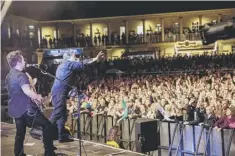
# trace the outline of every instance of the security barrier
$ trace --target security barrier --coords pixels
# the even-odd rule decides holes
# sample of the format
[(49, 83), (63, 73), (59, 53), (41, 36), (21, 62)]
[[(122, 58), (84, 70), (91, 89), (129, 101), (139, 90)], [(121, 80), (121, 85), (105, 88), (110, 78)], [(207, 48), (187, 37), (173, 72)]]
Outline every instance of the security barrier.
[(90, 140), (101, 143), (106, 143), (106, 139), (108, 134), (108, 131), (115, 125), (119, 126), (121, 131), (121, 136), (120, 142), (121, 140), (121, 145), (124, 149), (128, 149), (134, 151), (135, 151), (135, 123), (136, 119), (127, 119), (122, 121), (118, 124), (116, 119), (111, 116), (103, 115), (96, 115), (92, 117), (88, 114), (86, 113), (82, 113), (81, 116), (81, 133), (84, 139)]
[[(185, 125), (177, 123), (172, 122), (158, 121), (159, 131), (155, 133), (160, 133), (160, 146), (158, 147), (158, 151), (153, 151), (149, 153), (154, 156), (156, 155), (161, 156), (184, 156), (193, 155), (216, 156), (235, 156), (235, 133), (233, 129), (222, 129), (221, 131), (217, 131), (216, 129), (206, 126)], [(92, 117), (87, 114), (81, 114), (81, 131), (83, 138), (89, 140), (101, 143), (105, 143), (110, 128), (115, 125), (119, 126), (121, 131), (121, 146), (125, 149), (135, 151), (135, 123), (137, 119), (126, 119), (121, 122), (117, 125), (117, 120), (111, 116), (103, 115), (97, 115)]]
[(181, 156), (189, 155), (220, 156), (235, 156), (235, 136), (234, 129), (222, 129), (220, 132), (215, 129), (207, 126), (203, 126), (185, 125), (176, 123), (168, 122), (159, 122), (160, 130), (160, 145), (158, 148), (158, 156)]
[[(214, 128), (206, 126), (186, 125), (181, 124), (172, 122), (164, 121), (158, 121), (158, 131), (155, 133), (160, 133), (160, 144), (158, 147), (158, 151), (152, 151), (149, 153), (153, 156), (186, 156), (190, 155), (217, 156), (235, 156), (235, 129), (223, 129), (220, 131), (218, 131)], [(117, 123), (117, 119), (111, 116), (103, 115), (97, 115), (93, 116), (93, 117), (86, 113), (81, 113), (81, 131), (83, 139), (101, 143), (106, 143), (106, 139), (108, 134), (108, 131), (115, 125), (119, 126), (121, 131), (120, 141), (121, 147), (128, 150), (137, 151), (135, 146), (138, 142), (135, 137), (135, 123), (137, 119), (125, 119), (119, 123)], [(74, 124), (73, 127), (77, 127)], [(76, 121), (73, 122), (76, 123)]]

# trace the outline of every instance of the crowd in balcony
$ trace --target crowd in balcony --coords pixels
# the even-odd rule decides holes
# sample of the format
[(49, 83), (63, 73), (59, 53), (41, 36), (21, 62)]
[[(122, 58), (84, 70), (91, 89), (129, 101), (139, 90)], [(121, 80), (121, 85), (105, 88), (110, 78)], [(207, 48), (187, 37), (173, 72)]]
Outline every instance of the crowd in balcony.
[[(60, 38), (56, 39), (57, 38), (43, 38), (40, 42), (41, 49), (42, 48), (57, 48), (78, 47), (92, 47), (112, 45), (119, 45), (134, 44), (153, 43), (157, 43), (162, 42), (162, 35), (160, 31), (155, 31), (155, 32), (148, 30), (145, 34), (141, 33), (137, 33), (134, 31), (129, 31), (128, 37), (128, 41), (127, 43), (127, 38), (125, 33), (120, 34), (116, 32), (112, 32), (110, 36), (110, 40), (109, 41), (109, 36), (107, 34), (95, 33), (92, 40), (91, 38), (88, 34), (86, 35), (83, 33), (77, 34), (75, 41), (73, 36), (67, 37), (69, 36), (64, 36)], [(198, 32), (196, 31), (191, 31), (188, 29), (184, 29), (182, 36), (178, 31), (176, 31), (173, 29), (166, 29), (164, 35), (164, 42), (172, 42), (188, 40), (200, 40), (200, 36)]]
[[(181, 121), (187, 124), (209, 124), (219, 128), (235, 128), (235, 76), (233, 74), (235, 55), (230, 53), (230, 55), (198, 56), (180, 56), (169, 58), (162, 58), (158, 59), (148, 58), (118, 59), (111, 61), (105, 61), (85, 67), (77, 76), (75, 84), (89, 96), (82, 102), (82, 112), (87, 113), (92, 116), (99, 114), (113, 116), (117, 125), (127, 118), (134, 118), (139, 117), (172, 120), (177, 122)], [(72, 97), (67, 102), (67, 106), (69, 114), (68, 125), (72, 128), (72, 114), (76, 109), (77, 105), (76, 98)], [(106, 70), (115, 68), (126, 72), (123, 74), (105, 74)], [(174, 71), (172, 75), (169, 71)], [(47, 88), (51, 84), (46, 84)], [(197, 115), (195, 117), (195, 111)]]

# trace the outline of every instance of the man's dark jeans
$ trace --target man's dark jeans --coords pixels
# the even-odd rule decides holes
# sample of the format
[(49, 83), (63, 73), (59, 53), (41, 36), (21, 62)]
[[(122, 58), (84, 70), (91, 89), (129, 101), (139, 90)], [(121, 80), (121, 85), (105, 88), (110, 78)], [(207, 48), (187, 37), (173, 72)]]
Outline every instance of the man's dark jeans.
[[(26, 126), (35, 126), (41, 126), (43, 130), (43, 140), (45, 152), (45, 155), (52, 156), (54, 155), (54, 148), (52, 136), (53, 132), (52, 124), (51, 123), (42, 113), (38, 111), (35, 115), (35, 113), (32, 114), (28, 112), (24, 113), (21, 117), (17, 118), (15, 118), (16, 130), (15, 143), (14, 150), (15, 156), (24, 156), (24, 145), (23, 147), (26, 131)], [(35, 116), (36, 114), (36, 118)]]
[(66, 133), (65, 132), (65, 123), (67, 120), (67, 111), (66, 104), (67, 96), (65, 94), (57, 92), (58, 93), (52, 93), (52, 103), (54, 107), (54, 108), (51, 115), (50, 119), (51, 123), (55, 125), (57, 124), (58, 131), (59, 135), (59, 140), (63, 140), (64, 138), (68, 137)]

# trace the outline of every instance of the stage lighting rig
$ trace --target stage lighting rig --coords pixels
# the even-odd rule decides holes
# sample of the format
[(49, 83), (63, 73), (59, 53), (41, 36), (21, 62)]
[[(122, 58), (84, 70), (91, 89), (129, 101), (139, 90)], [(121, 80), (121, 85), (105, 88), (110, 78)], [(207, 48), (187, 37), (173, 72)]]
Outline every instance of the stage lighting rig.
[(216, 42), (218, 40), (224, 40), (228, 39), (235, 38), (235, 18), (234, 16), (231, 20), (212, 25), (213, 24), (206, 24), (200, 27), (200, 33), (201, 39), (203, 44), (206, 45)]

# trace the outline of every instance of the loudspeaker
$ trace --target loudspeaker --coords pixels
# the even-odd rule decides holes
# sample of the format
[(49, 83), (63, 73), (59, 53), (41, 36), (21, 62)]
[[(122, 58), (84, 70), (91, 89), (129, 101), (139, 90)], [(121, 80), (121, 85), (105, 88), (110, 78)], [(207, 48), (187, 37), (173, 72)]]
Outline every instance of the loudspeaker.
[(160, 142), (160, 139), (158, 129), (158, 121), (153, 119), (141, 118), (140, 118), (136, 121), (135, 128), (135, 132), (136, 148), (136, 152), (138, 152), (143, 153), (157, 150)]

